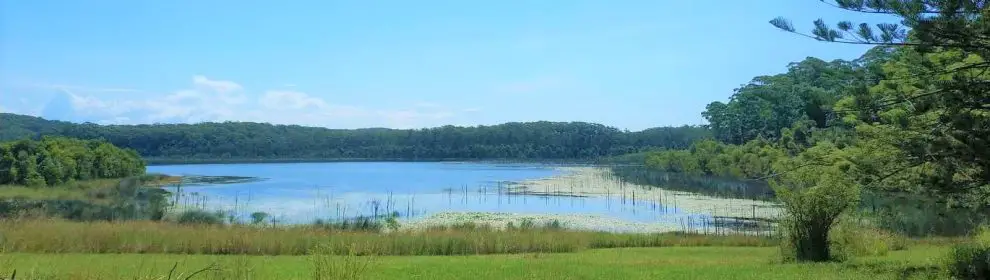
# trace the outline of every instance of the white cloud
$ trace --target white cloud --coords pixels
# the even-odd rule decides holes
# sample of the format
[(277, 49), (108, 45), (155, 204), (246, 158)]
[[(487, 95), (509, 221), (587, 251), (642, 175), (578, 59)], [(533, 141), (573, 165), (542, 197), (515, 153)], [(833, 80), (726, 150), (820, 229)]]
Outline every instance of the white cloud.
[(83, 112), (87, 114), (102, 114), (115, 115), (125, 113), (129, 111), (135, 106), (134, 102), (125, 100), (104, 100), (91, 96), (84, 96), (68, 89), (62, 89), (62, 92), (69, 97), (70, 104), (73, 109), (78, 112)]
[(460, 110), (448, 108), (438, 103), (426, 102), (415, 102), (404, 108), (389, 109), (371, 108), (342, 104), (336, 104), (318, 96), (295, 90), (269, 90), (254, 95), (234, 81), (216, 80), (198, 75), (193, 77), (189, 88), (177, 90), (167, 94), (135, 94), (128, 97), (117, 95), (110, 97), (64, 88), (59, 88), (70, 106), (64, 106), (76, 117), (71, 120), (96, 120), (95, 122), (109, 124), (173, 122), (240, 121), (265, 122), (279, 124), (293, 124), (341, 128), (378, 127), (404, 128), (438, 126), (447, 123), (460, 112), (477, 112), (476, 108)]
[(118, 88), (96, 87), (90, 87), (73, 85), (55, 84), (36, 84), (30, 87), (37, 88), (52, 89), (64, 91), (68, 91), (88, 93), (138, 93), (142, 92), (141, 90), (129, 88)]
[(242, 89), (243, 87), (237, 83), (231, 81), (217, 80), (212, 80), (205, 77), (201, 75), (197, 75), (193, 77), (193, 84), (199, 87), (203, 87), (213, 91), (221, 93), (225, 93), (237, 91)]
[(116, 117), (112, 119), (103, 120), (97, 121), (98, 124), (102, 124), (106, 125), (111, 124), (127, 124), (132, 122), (133, 121), (129, 118), (120, 116), (122, 117)]
[(261, 97), (260, 102), (263, 107), (271, 109), (302, 109), (310, 107), (320, 109), (325, 109), (329, 106), (325, 101), (319, 98), (312, 97), (305, 93), (293, 91), (268, 91)]

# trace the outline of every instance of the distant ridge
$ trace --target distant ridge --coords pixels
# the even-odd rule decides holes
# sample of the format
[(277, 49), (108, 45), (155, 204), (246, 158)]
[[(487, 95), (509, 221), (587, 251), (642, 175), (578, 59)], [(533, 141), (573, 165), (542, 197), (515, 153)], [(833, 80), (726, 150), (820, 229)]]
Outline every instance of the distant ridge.
[(143, 157), (175, 162), (202, 162), (288, 160), (297, 159), (314, 160), (376, 160), (495, 159), (540, 160), (563, 159), (589, 159), (638, 152), (650, 149), (685, 148), (693, 141), (711, 136), (706, 128), (697, 126), (661, 127), (635, 132), (622, 131), (616, 128), (594, 123), (537, 121), (533, 122), (512, 122), (488, 126), (447, 126), (419, 129), (364, 128), (358, 129), (336, 129), (248, 122), (212, 122), (189, 124), (104, 125), (47, 120), (37, 117), (0, 112), (0, 140), (5, 141), (28, 138), (36, 139), (46, 135), (62, 136), (85, 139), (105, 139), (118, 146), (136, 149)]

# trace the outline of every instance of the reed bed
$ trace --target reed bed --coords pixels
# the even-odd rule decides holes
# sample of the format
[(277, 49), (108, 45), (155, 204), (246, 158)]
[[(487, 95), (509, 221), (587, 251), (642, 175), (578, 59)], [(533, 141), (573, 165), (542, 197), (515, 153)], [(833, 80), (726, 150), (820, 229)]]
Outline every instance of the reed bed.
[(332, 252), (347, 252), (358, 255), (461, 255), (515, 253), (553, 253), (572, 252), (593, 248), (684, 246), (771, 246), (777, 243), (771, 239), (751, 236), (708, 236), (676, 233), (654, 234), (630, 234), (572, 231), (548, 228), (537, 228), (498, 230), (482, 227), (440, 227), (417, 231), (377, 232), (332, 230), (324, 227), (300, 226), (265, 227), (242, 225), (183, 225), (171, 223), (137, 221), (115, 222), (73, 222), (58, 220), (2, 220), (0, 224), (0, 250), (7, 252), (52, 253), (127, 253), (200, 254), (275, 255), (306, 255), (313, 248), (320, 247)]

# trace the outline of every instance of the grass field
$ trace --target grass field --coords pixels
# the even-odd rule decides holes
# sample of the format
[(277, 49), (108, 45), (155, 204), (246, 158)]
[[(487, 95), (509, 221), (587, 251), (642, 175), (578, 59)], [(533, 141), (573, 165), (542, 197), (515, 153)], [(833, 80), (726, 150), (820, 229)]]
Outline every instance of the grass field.
[(619, 234), (571, 231), (538, 228), (500, 231), (474, 227), (458, 227), (431, 229), (421, 231), (385, 233), (361, 231), (341, 231), (310, 226), (278, 227), (273, 228), (238, 225), (188, 225), (143, 221), (109, 222), (75, 222), (59, 220), (0, 220), (0, 250), (7, 252), (36, 253), (124, 253), (283, 255), (306, 255), (316, 246), (327, 246), (336, 251), (354, 250), (357, 255), (472, 255), (480, 254), (573, 252), (593, 248), (692, 246), (775, 246), (775, 240), (752, 236), (712, 236), (668, 233), (664, 234)]
[[(777, 261), (778, 249), (771, 247), (683, 247), (606, 249), (588, 250), (576, 253), (461, 256), (391, 256), (367, 257), (323, 256), (339, 268), (359, 272), (362, 279), (663, 279), (943, 279), (927, 269), (938, 264), (947, 251), (946, 247), (920, 246), (907, 250), (892, 252), (888, 256), (864, 258), (845, 263), (801, 264), (782, 264)], [(184, 279), (189, 273), (215, 264), (218, 269), (203, 272), (190, 279), (337, 279), (346, 277), (318, 277), (312, 273), (314, 265), (321, 256), (247, 256), (124, 254), (41, 254), (15, 253), (0, 256), (0, 266), (5, 267), (9, 276), (13, 268), (18, 268), (17, 279), (167, 279), (170, 270), (175, 266), (172, 279)], [(355, 269), (356, 265), (366, 265), (365, 269)]]

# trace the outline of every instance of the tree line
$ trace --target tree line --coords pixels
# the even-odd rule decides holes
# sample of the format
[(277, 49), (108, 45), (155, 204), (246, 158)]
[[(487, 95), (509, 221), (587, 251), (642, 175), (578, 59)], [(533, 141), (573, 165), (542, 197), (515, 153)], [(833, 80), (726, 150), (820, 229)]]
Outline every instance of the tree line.
[(0, 143), (0, 185), (52, 186), (75, 180), (83, 180), (107, 178), (122, 178), (145, 173), (145, 163), (142, 159), (134, 150), (117, 148), (108, 142), (88, 140), (82, 140), (58, 137), (43, 137), (39, 140), (22, 140)]
[(244, 122), (180, 124), (117, 125), (77, 124), (11, 114), (0, 114), (0, 140), (31, 138), (37, 139), (42, 135), (55, 135), (83, 139), (103, 139), (117, 146), (133, 149), (146, 158), (157, 159), (383, 159), (426, 160), (451, 159), (587, 159), (625, 154), (653, 149), (675, 149), (688, 147), (692, 142), (712, 136), (706, 128), (698, 126), (661, 127), (631, 132), (599, 124), (579, 122), (515, 122), (489, 126), (459, 127), (453, 126), (419, 129), (395, 129), (377, 128), (355, 129), (336, 129)]
[(652, 153), (646, 157), (646, 166), (663, 171), (742, 179), (766, 179), (777, 171), (773, 166), (775, 162), (797, 156), (807, 149), (820, 143), (835, 146), (840, 149), (855, 144), (857, 123), (849, 121), (850, 110), (839, 108), (839, 104), (848, 104), (885, 77), (884, 66), (892, 61), (905, 50), (882, 46), (870, 50), (858, 59), (826, 61), (812, 57), (799, 62), (789, 64), (787, 73), (756, 77), (745, 85), (735, 90), (727, 102), (716, 101), (709, 104), (702, 113), (715, 137), (693, 143), (687, 148)]

